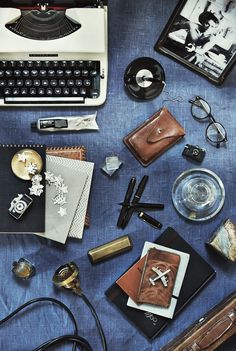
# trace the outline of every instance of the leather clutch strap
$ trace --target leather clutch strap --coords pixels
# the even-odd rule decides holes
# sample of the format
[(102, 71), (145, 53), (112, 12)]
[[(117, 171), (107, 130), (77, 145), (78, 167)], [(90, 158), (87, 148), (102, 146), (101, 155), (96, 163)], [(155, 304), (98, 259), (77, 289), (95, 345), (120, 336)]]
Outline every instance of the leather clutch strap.
[(207, 349), (208, 348), (223, 336), (232, 326), (236, 321), (236, 310), (232, 309), (224, 316), (218, 321), (209, 328), (199, 340), (195, 341), (194, 342), (190, 347), (191, 348), (186, 348), (182, 351), (202, 351)]

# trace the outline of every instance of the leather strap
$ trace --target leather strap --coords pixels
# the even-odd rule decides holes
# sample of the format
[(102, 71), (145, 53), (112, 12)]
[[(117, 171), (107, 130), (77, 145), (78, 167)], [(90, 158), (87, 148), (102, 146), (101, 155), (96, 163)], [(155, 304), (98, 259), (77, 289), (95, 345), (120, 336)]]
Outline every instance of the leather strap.
[(236, 320), (236, 310), (234, 309), (233, 309), (228, 312), (226, 316), (223, 317), (209, 328), (201, 338), (201, 339), (196, 341), (191, 345), (189, 349), (182, 350), (185, 351), (202, 351), (207, 349), (208, 348), (223, 336), (231, 327), (235, 322)]

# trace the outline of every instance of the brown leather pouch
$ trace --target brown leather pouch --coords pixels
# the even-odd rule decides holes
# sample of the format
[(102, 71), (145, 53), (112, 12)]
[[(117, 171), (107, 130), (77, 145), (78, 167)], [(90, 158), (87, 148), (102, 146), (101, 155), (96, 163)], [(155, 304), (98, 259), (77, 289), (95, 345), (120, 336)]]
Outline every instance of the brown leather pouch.
[(171, 114), (166, 107), (164, 107), (156, 112), (140, 126), (126, 136), (123, 140), (125, 144), (143, 166), (148, 166), (152, 162), (159, 156), (169, 148), (173, 145), (185, 135), (185, 131), (179, 123)]
[(212, 351), (216, 349), (233, 335), (236, 333), (236, 291), (233, 293), (212, 309), (204, 316), (197, 321), (180, 335), (173, 340), (164, 347), (159, 350), (162, 351)]

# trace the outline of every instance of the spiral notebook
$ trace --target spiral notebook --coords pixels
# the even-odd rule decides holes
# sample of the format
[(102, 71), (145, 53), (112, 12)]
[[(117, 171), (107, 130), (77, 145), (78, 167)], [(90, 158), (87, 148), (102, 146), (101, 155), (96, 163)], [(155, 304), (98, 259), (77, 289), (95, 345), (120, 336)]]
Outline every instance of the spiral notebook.
[[(1, 215), (0, 228), (0, 233), (16, 234), (21, 233), (43, 233), (45, 230), (45, 181), (44, 177), (45, 165), (45, 145), (29, 145), (25, 144), (17, 145), (6, 145), (0, 144), (0, 177), (1, 181), (0, 188), (0, 211)], [(44, 187), (43, 193), (39, 196), (30, 195), (29, 189), (32, 184), (30, 180), (23, 180), (17, 177), (12, 171), (11, 164), (13, 156), (23, 149), (33, 149), (41, 156), (43, 167), (40, 173), (43, 177), (41, 183)], [(34, 200), (30, 206), (18, 220), (11, 216), (8, 211), (12, 200), (18, 196), (18, 194), (27, 194)]]
[[(155, 241), (155, 243), (161, 245), (190, 254), (188, 266), (174, 314), (174, 318), (194, 297), (215, 275), (215, 271), (174, 229), (169, 226)], [(171, 321), (170, 319), (147, 312), (132, 308), (127, 305), (128, 296), (115, 282), (105, 293), (106, 295), (127, 318), (139, 329), (143, 332), (145, 336), (151, 339), (155, 338), (164, 328), (168, 326)]]

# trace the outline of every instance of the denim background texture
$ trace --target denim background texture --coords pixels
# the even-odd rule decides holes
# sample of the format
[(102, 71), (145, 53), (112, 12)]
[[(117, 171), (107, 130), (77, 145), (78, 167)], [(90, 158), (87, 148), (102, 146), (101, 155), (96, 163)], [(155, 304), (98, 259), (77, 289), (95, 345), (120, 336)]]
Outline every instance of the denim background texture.
[[(35, 297), (48, 296), (59, 299), (72, 309), (79, 326), (79, 334), (88, 340), (95, 351), (102, 349), (95, 323), (87, 307), (82, 300), (71, 293), (55, 288), (52, 283), (52, 277), (56, 268), (60, 265), (73, 260), (80, 266), (81, 287), (96, 309), (102, 323), (107, 340), (109, 351), (131, 350), (155, 351), (181, 332), (229, 294), (236, 288), (236, 266), (228, 262), (212, 251), (206, 248), (205, 243), (223, 220), (230, 218), (236, 222), (236, 198), (235, 194), (236, 178), (236, 144), (235, 140), (236, 120), (235, 98), (236, 94), (236, 70), (234, 69), (220, 88), (207, 80), (172, 60), (155, 51), (153, 47), (177, 3), (177, 0), (125, 0), (109, 0), (109, 75), (107, 101), (103, 106), (96, 108), (74, 107), (0, 108), (0, 135), (1, 143), (43, 143), (49, 146), (76, 145), (84, 145), (87, 149), (87, 159), (95, 163), (95, 169), (92, 184), (89, 205), (89, 212), (91, 220), (90, 228), (85, 230), (83, 240), (68, 239), (66, 246), (32, 235), (0, 235), (0, 320), (20, 305)], [(145, 241), (153, 241), (160, 233), (139, 219), (135, 214), (124, 231), (116, 227), (119, 211), (118, 203), (122, 201), (130, 178), (136, 176), (138, 182), (145, 173), (150, 177), (142, 198), (142, 202), (162, 202), (166, 205), (164, 211), (152, 214), (163, 224), (163, 230), (171, 226), (203, 256), (216, 270), (216, 277), (202, 290), (170, 325), (151, 343), (105, 298), (104, 292), (129, 266), (140, 254)], [(172, 204), (171, 193), (173, 182), (181, 172), (197, 166), (181, 156), (185, 143), (199, 145), (206, 149), (206, 156), (201, 167), (214, 171), (223, 181), (226, 193), (225, 203), (221, 212), (210, 221), (199, 223), (191, 222), (178, 215)], [(48, 339), (73, 332), (73, 327), (66, 313), (48, 303), (43, 303), (24, 312), (0, 327), (0, 350), (23, 351), (31, 350)], [(148, 167), (144, 169), (123, 144), (122, 138), (164, 105), (168, 108), (186, 130), (185, 138), (165, 153)], [(152, 57), (161, 63), (166, 73), (166, 90), (173, 96), (183, 96), (183, 103), (164, 101), (164, 93), (152, 101), (138, 102), (130, 98), (124, 90), (123, 77), (127, 65), (133, 60), (142, 56)], [(90, 113), (98, 110), (97, 122), (100, 128), (99, 132), (39, 134), (31, 132), (30, 123), (41, 117), (66, 116)], [(217, 149), (205, 140), (205, 130), (207, 123), (199, 123), (191, 117), (189, 99), (199, 94), (210, 103), (214, 117), (226, 127), (228, 134), (228, 146)], [(128, 233), (133, 241), (133, 249), (108, 261), (92, 266), (87, 257), (86, 251)], [(22, 257), (30, 259), (36, 265), (37, 273), (28, 283), (15, 280), (11, 272), (12, 262)], [(119, 155), (123, 162), (123, 167), (110, 179), (100, 170), (106, 156), (112, 153)], [(235, 340), (224, 346), (223, 351), (235, 351)], [(53, 349), (66, 351), (72, 349), (69, 344)]]

